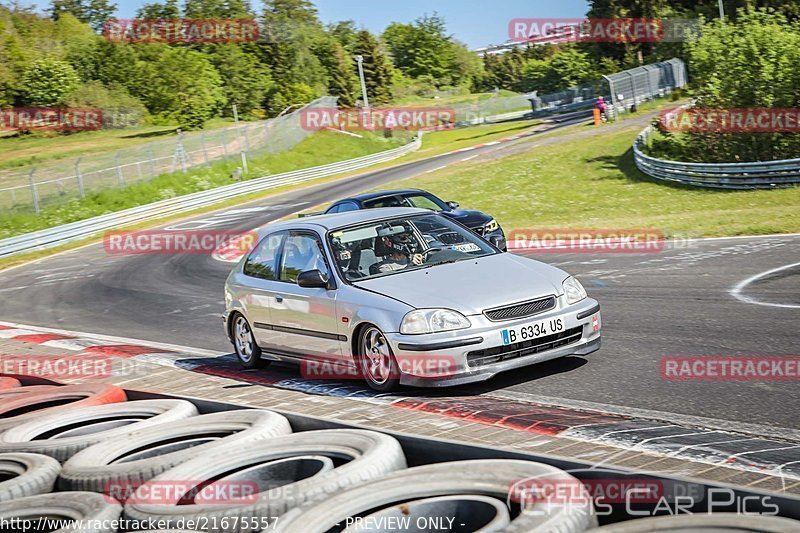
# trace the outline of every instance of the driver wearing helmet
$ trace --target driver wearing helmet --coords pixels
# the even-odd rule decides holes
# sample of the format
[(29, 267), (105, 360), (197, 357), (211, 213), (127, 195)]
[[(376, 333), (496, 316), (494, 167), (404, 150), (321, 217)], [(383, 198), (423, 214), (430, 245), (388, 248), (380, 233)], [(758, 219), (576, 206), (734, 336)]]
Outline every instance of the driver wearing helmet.
[(378, 271), (382, 273), (404, 269), (411, 264), (418, 266), (423, 264), (424, 258), (423, 254), (413, 252), (416, 242), (410, 230), (406, 229), (404, 232), (393, 235), (382, 237), (384, 245), (391, 251), (390, 255), (384, 258), (378, 265)]

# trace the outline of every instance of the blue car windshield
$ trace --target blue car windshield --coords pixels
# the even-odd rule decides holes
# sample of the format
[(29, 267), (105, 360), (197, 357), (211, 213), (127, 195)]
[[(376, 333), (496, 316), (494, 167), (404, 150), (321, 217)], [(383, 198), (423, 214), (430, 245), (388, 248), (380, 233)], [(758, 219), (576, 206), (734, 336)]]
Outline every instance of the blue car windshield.
[(376, 221), (335, 230), (329, 233), (330, 244), (337, 267), (347, 281), (356, 281), (420, 269), (435, 267), (440, 265), (499, 253), (495, 248), (474, 233), (438, 214), (431, 214)]

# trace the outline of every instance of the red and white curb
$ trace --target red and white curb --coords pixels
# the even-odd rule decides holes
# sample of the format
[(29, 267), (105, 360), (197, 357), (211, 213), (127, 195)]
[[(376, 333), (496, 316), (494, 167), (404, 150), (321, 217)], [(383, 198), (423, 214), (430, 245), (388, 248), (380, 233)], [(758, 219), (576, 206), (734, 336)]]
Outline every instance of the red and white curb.
[(541, 130), (535, 130), (522, 133), (512, 136), (493, 141), (488, 142), (452, 151), (447, 154), (470, 152), (469, 151), (510, 142), (529, 137), (544, 132)]
[[(545, 436), (565, 437), (624, 449), (645, 452), (707, 464), (778, 476), (793, 483), (800, 479), (800, 445), (795, 441), (750, 436), (724, 429), (710, 429), (714, 424), (683, 425), (614, 412), (614, 405), (604, 412), (602, 403), (587, 407), (546, 404), (516, 399), (503, 394), (493, 395), (445, 397), (403, 396), (391, 394), (379, 394), (367, 389), (359, 382), (348, 383), (278, 377), (267, 371), (243, 371), (230, 354), (188, 347), (111, 336), (0, 322), (0, 338), (75, 352), (75, 356), (87, 358), (101, 356), (129, 361), (138, 361), (299, 392), (353, 399)], [(125, 371), (138, 376), (138, 372), (126, 366)], [(717, 421), (717, 426), (732, 425), (723, 421)], [(668, 413), (662, 413), (661, 419), (670, 419)], [(750, 430), (758, 429), (756, 425), (747, 425)], [(786, 430), (787, 435), (796, 434), (794, 430)]]

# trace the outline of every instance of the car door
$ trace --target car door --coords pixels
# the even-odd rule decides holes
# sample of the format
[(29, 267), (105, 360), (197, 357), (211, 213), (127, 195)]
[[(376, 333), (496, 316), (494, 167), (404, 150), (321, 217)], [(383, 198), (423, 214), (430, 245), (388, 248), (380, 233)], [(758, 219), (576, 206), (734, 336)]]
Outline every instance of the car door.
[(246, 259), (244, 263), (242, 272), (245, 277), (248, 288), (248, 293), (244, 299), (247, 317), (251, 324), (256, 340), (260, 347), (266, 351), (278, 346), (279, 340), (278, 335), (270, 327), (272, 323), (271, 308), (276, 293), (282, 286), (277, 277), (279, 252), (287, 235), (287, 231), (280, 231), (267, 236), (260, 241)]
[(271, 314), (274, 329), (280, 336), (280, 341), (287, 353), (296, 357), (307, 356), (337, 360), (342, 357), (342, 344), (347, 338), (340, 334), (336, 311), (336, 289), (299, 287), (296, 282), (298, 275), (302, 272), (319, 269), (331, 279), (333, 275), (325, 255), (321, 237), (316, 232), (305, 230), (289, 231), (282, 249), (279, 264), (279, 288), (272, 303)]

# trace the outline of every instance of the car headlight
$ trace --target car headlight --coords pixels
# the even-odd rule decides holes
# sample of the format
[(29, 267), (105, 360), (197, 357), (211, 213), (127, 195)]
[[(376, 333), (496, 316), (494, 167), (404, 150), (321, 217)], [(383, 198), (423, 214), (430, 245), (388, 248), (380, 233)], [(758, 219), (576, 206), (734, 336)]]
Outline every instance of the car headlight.
[(564, 292), (566, 296), (568, 304), (574, 304), (586, 298), (587, 294), (581, 283), (575, 278), (571, 276), (564, 280), (563, 284)]
[(400, 328), (400, 333), (411, 335), (441, 332), (469, 328), (472, 323), (462, 314), (452, 310), (446, 309), (421, 309), (412, 311), (406, 314), (403, 319)]
[(499, 229), (499, 223), (494, 219), (492, 219), (484, 225), (484, 232), (489, 233), (489, 232), (493, 232)]

